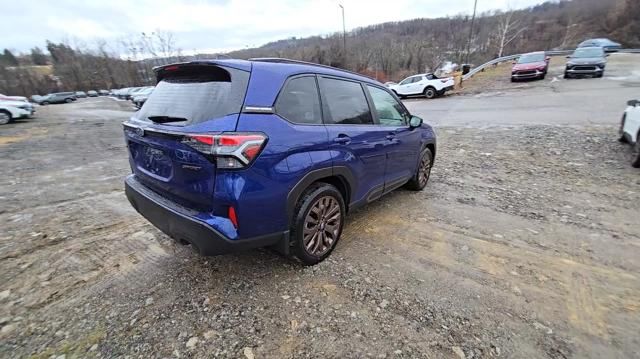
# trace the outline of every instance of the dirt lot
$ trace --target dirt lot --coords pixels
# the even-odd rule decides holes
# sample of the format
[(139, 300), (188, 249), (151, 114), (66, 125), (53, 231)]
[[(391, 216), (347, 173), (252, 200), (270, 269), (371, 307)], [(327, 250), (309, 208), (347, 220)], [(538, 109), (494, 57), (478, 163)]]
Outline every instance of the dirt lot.
[[(548, 125), (471, 126), (448, 125), (436, 117), (439, 146), (433, 176), (424, 192), (398, 191), (351, 215), (340, 243), (328, 261), (306, 269), (266, 250), (204, 259), (160, 233), (130, 207), (122, 191), (122, 180), (129, 171), (120, 123), (132, 112), (126, 103), (102, 98), (40, 108), (37, 119), (23, 121), (0, 128), (0, 203), (0, 357), (194, 357), (299, 358), (303, 357), (448, 358), (628, 358), (640, 356), (640, 229), (640, 173), (629, 166), (631, 150), (615, 141), (615, 119), (565, 126)], [(443, 106), (436, 101), (415, 101), (414, 107)], [(444, 101), (475, 101), (473, 95)], [(639, 91), (632, 82), (627, 92)]]

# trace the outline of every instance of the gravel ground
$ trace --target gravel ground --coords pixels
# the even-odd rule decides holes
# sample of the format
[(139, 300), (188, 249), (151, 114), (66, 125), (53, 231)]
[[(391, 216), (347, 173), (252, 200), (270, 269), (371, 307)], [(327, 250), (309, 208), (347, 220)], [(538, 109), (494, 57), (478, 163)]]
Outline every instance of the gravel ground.
[(398, 191), (351, 215), (333, 256), (317, 266), (306, 269), (268, 250), (205, 258), (175, 243), (150, 225), (130, 207), (122, 191), (122, 180), (129, 171), (120, 123), (131, 112), (127, 103), (101, 98), (39, 109), (38, 118), (4, 126), (0, 135), (0, 201), (0, 357), (64, 358), (110, 357), (351, 358), (539, 358), (628, 358), (640, 356), (639, 214), (640, 210), (639, 172), (629, 166), (631, 149), (615, 141), (616, 126), (438, 127), (439, 148), (432, 177), (424, 192)]

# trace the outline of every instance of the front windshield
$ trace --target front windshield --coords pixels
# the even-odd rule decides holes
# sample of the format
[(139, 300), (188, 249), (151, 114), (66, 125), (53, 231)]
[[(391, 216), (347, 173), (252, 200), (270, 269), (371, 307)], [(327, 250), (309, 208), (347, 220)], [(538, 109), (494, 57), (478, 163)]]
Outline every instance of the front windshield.
[(600, 48), (586, 48), (582, 49), (578, 49), (573, 53), (572, 57), (575, 58), (585, 58), (602, 57), (603, 55), (603, 50)]
[(545, 55), (541, 53), (536, 53), (538, 54), (527, 54), (523, 55), (518, 59), (517, 63), (520, 64), (532, 63), (537, 62), (541, 62), (545, 60)]

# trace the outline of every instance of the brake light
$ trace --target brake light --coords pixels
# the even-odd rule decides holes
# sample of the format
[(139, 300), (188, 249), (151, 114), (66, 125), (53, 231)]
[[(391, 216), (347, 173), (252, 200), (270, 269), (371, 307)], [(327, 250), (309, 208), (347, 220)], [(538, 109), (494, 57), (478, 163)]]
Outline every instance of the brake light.
[(259, 155), (265, 144), (267, 139), (265, 135), (261, 134), (231, 133), (227, 133), (219, 135), (186, 135), (181, 142), (206, 155), (210, 155), (214, 157), (218, 168), (229, 169), (234, 169), (243, 168), (247, 166)]
[(173, 71), (179, 69), (179, 66), (175, 65), (171, 65), (173, 66), (168, 66), (162, 69), (165, 71)]

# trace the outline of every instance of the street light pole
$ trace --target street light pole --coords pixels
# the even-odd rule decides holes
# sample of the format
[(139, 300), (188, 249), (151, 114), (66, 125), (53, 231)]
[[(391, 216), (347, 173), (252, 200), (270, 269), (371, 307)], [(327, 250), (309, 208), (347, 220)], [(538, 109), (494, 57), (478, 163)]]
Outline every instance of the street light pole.
[(472, 18), (469, 35), (467, 47), (466, 57), (466, 61), (465, 61), (468, 65), (469, 61), (469, 58), (471, 42), (476, 14), (477, 4), (477, 0), (475, 0), (474, 3), (474, 8)]
[(341, 4), (339, 4), (340, 9), (341, 7), (342, 14), (343, 32), (343, 47), (344, 57), (346, 61), (346, 30), (345, 21), (344, 6)]

